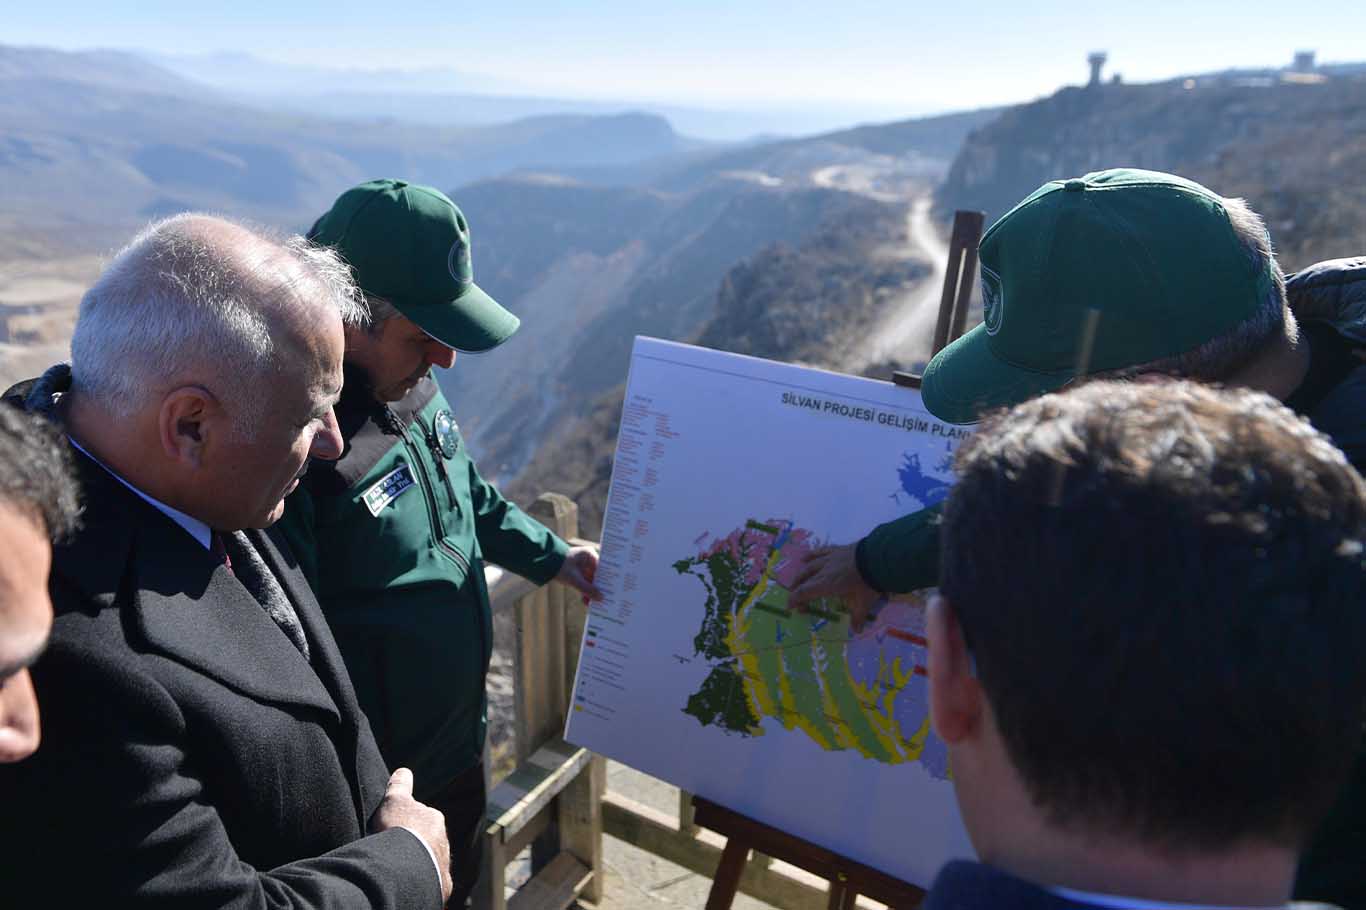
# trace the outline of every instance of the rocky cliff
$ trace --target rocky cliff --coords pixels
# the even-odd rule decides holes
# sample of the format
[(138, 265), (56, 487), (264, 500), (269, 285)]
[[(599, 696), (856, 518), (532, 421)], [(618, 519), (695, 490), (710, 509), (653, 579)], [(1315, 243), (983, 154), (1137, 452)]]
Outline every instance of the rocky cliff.
[(1321, 259), (1362, 253), (1366, 248), (1366, 89), (1366, 78), (1348, 69), (1341, 75), (1305, 84), (1268, 76), (1255, 78), (1199, 78), (1147, 85), (1108, 85), (1064, 89), (1048, 98), (1012, 108), (969, 134), (936, 196), (940, 212), (970, 207), (986, 211), (989, 224), (1043, 182), (1118, 165), (1170, 171), (1195, 179), (1222, 195), (1245, 197), (1266, 219), (1285, 265), (1290, 269)]
[[(726, 271), (711, 296), (712, 316), (691, 331), (673, 337), (723, 350), (835, 369), (843, 369), (865, 340), (865, 336), (928, 270), (928, 265), (907, 256), (905, 206), (844, 193), (842, 210), (820, 222), (814, 230), (796, 242), (768, 244)], [(550, 488), (570, 495), (580, 505), (580, 532), (594, 538), (599, 532), (610, 479), (613, 446), (625, 388), (621, 372), (612, 386), (591, 398), (581, 416), (549, 434), (508, 489), (514, 498), (525, 501)], [(895, 364), (880, 365), (878, 375), (886, 378)]]

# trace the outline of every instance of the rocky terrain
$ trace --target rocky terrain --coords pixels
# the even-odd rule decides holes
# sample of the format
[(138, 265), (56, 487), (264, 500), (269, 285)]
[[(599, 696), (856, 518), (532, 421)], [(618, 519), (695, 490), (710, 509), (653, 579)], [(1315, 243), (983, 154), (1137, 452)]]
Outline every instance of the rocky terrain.
[[(919, 199), (917, 237), (934, 240), (939, 229), (929, 221), (928, 192), (948, 168), (949, 157), (937, 154), (987, 116), (977, 113), (887, 125), (885, 137), (872, 127), (707, 154), (697, 154), (646, 181), (614, 186), (561, 174), (517, 174), (456, 188), (450, 192), (471, 218), (477, 281), (524, 320), (521, 332), (496, 352), (465, 359), (439, 377), (484, 472), (531, 494), (553, 488), (573, 495), (586, 488), (585, 459), (549, 470), (564, 445), (598, 448), (615, 433), (594, 431), (625, 377), (632, 339), (640, 334), (695, 342), (716, 318), (724, 321), (703, 343), (792, 360), (806, 355), (785, 345), (800, 336), (825, 367), (858, 368), (874, 358), (868, 339), (887, 337), (888, 314), (899, 313), (909, 285), (919, 283), (943, 248), (908, 243), (909, 217)], [(585, 516), (595, 515), (602, 505), (585, 505)], [(755, 332), (725, 340), (726, 332)]]
[[(864, 200), (856, 216), (822, 224), (801, 242), (768, 245), (729, 269), (717, 288), (712, 316), (693, 331), (669, 336), (742, 353), (882, 376), (894, 368), (923, 360), (943, 272), (925, 276), (926, 264), (942, 262), (943, 248), (930, 243), (958, 208), (984, 210), (989, 223), (1046, 180), (1121, 165), (1172, 171), (1192, 177), (1225, 195), (1243, 196), (1265, 216), (1283, 262), (1290, 270), (1320, 259), (1360, 254), (1366, 243), (1366, 81), (1360, 70), (1344, 66), (1326, 78), (1290, 80), (1275, 72), (1224, 74), (1149, 85), (1110, 85), (1064, 89), (1045, 99), (958, 123), (972, 125), (917, 229), (908, 228), (922, 153), (918, 148), (895, 148), (895, 137), (908, 135), (905, 125), (860, 128), (857, 143), (826, 137), (728, 153), (716, 158), (731, 176), (779, 186), (796, 182), (841, 189)], [(577, 420), (550, 434), (510, 488), (526, 498), (553, 488), (579, 499), (586, 533), (594, 529), (604, 503), (622, 391), (621, 386), (593, 395)], [(685, 187), (699, 170), (686, 167), (664, 184)], [(888, 250), (902, 250), (900, 263)]]
[[(909, 233), (911, 199), (881, 199), (845, 191), (844, 208), (797, 242), (769, 244), (725, 272), (713, 296), (709, 317), (691, 332), (668, 336), (723, 350), (840, 370), (867, 370), (868, 374), (889, 379), (891, 371), (926, 357), (929, 335), (905, 337), (900, 357), (871, 362), (869, 351), (896, 347), (885, 344), (893, 325), (903, 332), (921, 323), (898, 318), (905, 312), (923, 312), (926, 286), (934, 286), (941, 271)], [(623, 368), (616, 383), (591, 398), (576, 420), (563, 422), (547, 436), (508, 488), (512, 496), (526, 502), (545, 490), (562, 492), (579, 502), (581, 534), (598, 536), (611, 472), (612, 450), (625, 387)], [(936, 288), (928, 311), (932, 314), (939, 298)]]
[(1340, 74), (1318, 81), (1288, 81), (1275, 75), (1193, 78), (1146, 85), (1107, 85), (1065, 89), (1045, 99), (1012, 108), (970, 133), (936, 196), (940, 213), (969, 207), (986, 211), (989, 223), (1046, 180), (1069, 177), (1108, 167), (1129, 166), (1169, 171), (1197, 180), (1223, 195), (1244, 197), (1266, 219), (1284, 266), (1293, 269), (1321, 259), (1360, 254), (1366, 244), (1366, 100), (1366, 75), (1344, 67)]

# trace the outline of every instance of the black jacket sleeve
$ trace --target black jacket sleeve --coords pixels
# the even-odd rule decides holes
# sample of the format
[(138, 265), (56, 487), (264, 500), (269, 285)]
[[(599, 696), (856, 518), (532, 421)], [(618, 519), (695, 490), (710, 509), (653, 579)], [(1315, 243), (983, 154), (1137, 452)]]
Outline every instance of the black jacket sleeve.
[(143, 907), (277, 909), (282, 908), (438, 908), (441, 902), (438, 878), (424, 845), (408, 831), (396, 829), (359, 839), (274, 868), (258, 870), (241, 859), (215, 805), (224, 795), (213, 791), (181, 744), (187, 733), (187, 716), (156, 681), (95, 644), (65, 641), (56, 643), (35, 669), (44, 731), (39, 753), (23, 763), (0, 767), (0, 802), (6, 807), (0, 830), (0, 894), (41, 894), (34, 907)]

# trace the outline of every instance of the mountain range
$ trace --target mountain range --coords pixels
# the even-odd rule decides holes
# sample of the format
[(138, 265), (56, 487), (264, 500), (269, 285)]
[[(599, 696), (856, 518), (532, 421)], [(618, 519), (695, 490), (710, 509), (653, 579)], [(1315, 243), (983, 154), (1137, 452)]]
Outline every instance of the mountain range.
[(57, 236), (73, 244), (107, 246), (150, 217), (186, 209), (219, 210), (281, 227), (306, 227), (344, 188), (371, 177), (398, 174), (417, 181), (451, 187), (515, 169), (610, 168), (697, 150), (702, 144), (678, 135), (664, 118), (642, 112), (600, 116), (560, 114), (480, 127), (438, 127), (400, 122), (367, 125), (315, 116), (257, 109), (122, 52), (71, 53), (0, 46), (0, 234)]
[[(1117, 165), (1181, 172), (1262, 212), (1287, 266), (1366, 251), (1366, 70), (1349, 64), (1306, 75), (1270, 70), (1192, 76), (1163, 83), (1069, 87), (1034, 102), (764, 141), (709, 143), (682, 135), (659, 112), (557, 113), (477, 127), (424, 122), (369, 95), (390, 118), (333, 117), (311, 91), (263, 105), (239, 87), (216, 87), (122, 52), (71, 53), (0, 46), (0, 374), (26, 337), (57, 345), (70, 324), (74, 288), (92, 275), (89, 252), (109, 248), (150, 217), (187, 208), (215, 210), (286, 229), (303, 229), (346, 186), (378, 175), (400, 176), (446, 188), (471, 220), (476, 281), (523, 318), (523, 328), (507, 345), (438, 374), (483, 470), (523, 499), (553, 488), (579, 499), (585, 534), (594, 534), (603, 505), (630, 344), (635, 334), (651, 334), (762, 356), (878, 375), (924, 360), (928, 338), (898, 340), (896, 362), (869, 363), (868, 346), (911, 301), (923, 301), (934, 268), (923, 240), (963, 207), (998, 216), (1044, 181)], [(25, 268), (68, 296), (49, 313), (24, 278)], [(435, 81), (427, 99), (399, 91), (415, 105), (441, 98), (458, 107), (461, 84)], [(64, 276), (44, 270), (66, 255), (86, 270)], [(386, 87), (382, 79), (362, 86), (337, 85), (334, 95)]]
[[(822, 172), (816, 161), (839, 162), (876, 150), (892, 153), (903, 173), (914, 172), (936, 125), (956, 123), (969, 129), (957, 138), (951, 164), (934, 190), (935, 221), (946, 225), (955, 209), (981, 209), (990, 223), (1045, 181), (1119, 165), (1180, 172), (1224, 195), (1244, 197), (1265, 218), (1284, 267), (1294, 269), (1319, 260), (1366, 253), (1366, 97), (1366, 67), (1341, 66), (1324, 79), (1284, 79), (1280, 71), (1226, 74), (1147, 85), (1108, 85), (1065, 88), (1047, 98), (998, 111), (855, 130), (841, 134), (719, 153), (696, 170), (699, 177), (716, 168), (757, 179), (771, 172)], [(795, 245), (771, 244), (730, 268), (722, 278), (707, 320), (679, 338), (713, 347), (834, 369), (850, 370), (848, 335), (880, 325), (879, 300), (903, 306), (921, 263), (904, 260), (898, 265), (879, 258), (874, 238), (857, 230), (864, 225), (886, 240), (900, 236), (902, 201), (883, 209), (850, 209), (851, 220), (829, 219)], [(532, 459), (508, 486), (523, 499), (552, 488), (577, 498), (588, 534), (597, 528), (610, 479), (612, 450), (624, 386), (598, 394), (577, 418), (546, 434)], [(878, 377), (923, 359), (923, 349), (907, 348), (900, 363), (876, 363), (863, 372)], [(664, 185), (689, 186), (693, 168), (684, 166), (663, 180)]]
[(882, 122), (901, 113), (884, 105), (856, 107), (828, 103), (804, 104), (734, 104), (722, 107), (617, 98), (566, 98), (539, 86), (448, 67), (394, 68), (360, 68), (343, 64), (326, 67), (279, 63), (241, 52), (192, 55), (139, 53), (140, 57), (179, 76), (214, 89), (254, 107), (357, 121), (404, 121), (439, 126), (489, 125), (551, 114), (609, 115), (644, 110), (666, 118), (682, 134), (720, 142), (755, 141), (767, 134), (799, 135), (825, 131), (852, 122)]

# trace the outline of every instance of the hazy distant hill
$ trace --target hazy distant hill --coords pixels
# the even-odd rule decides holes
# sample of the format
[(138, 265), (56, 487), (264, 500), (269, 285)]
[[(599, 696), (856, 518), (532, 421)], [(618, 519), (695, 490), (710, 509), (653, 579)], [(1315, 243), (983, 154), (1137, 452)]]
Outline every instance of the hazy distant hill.
[(589, 479), (546, 472), (554, 458), (539, 452), (547, 440), (574, 437), (588, 451), (611, 447), (601, 423), (602, 400), (609, 411), (625, 375), (633, 336), (647, 334), (789, 359), (812, 357), (829, 366), (846, 361), (845, 334), (865, 324), (919, 273), (904, 249), (908, 201), (942, 177), (958, 139), (992, 112), (871, 126), (798, 140), (774, 141), (723, 154), (692, 153), (684, 166), (640, 166), (632, 186), (613, 186), (546, 174), (511, 176), (459, 188), (452, 194), (471, 218), (477, 281), (523, 318), (523, 329), (508, 345), (484, 356), (467, 358), (441, 377), (486, 472), (507, 479), (521, 474), (523, 488), (553, 482), (587, 488)]
[(985, 108), (977, 110), (863, 126), (802, 138), (773, 141), (736, 149), (694, 154), (688, 162), (658, 175), (656, 179), (659, 185), (676, 189), (690, 188), (723, 172), (760, 173), (776, 178), (804, 177), (815, 167), (859, 158), (868, 153), (904, 158), (909, 166), (917, 166), (922, 176), (940, 176), (972, 130), (995, 119), (1003, 108)]
[(441, 377), (483, 468), (523, 496), (554, 488), (580, 499), (584, 531), (597, 531), (632, 338), (639, 333), (696, 342), (730, 350), (840, 369), (855, 361), (871, 330), (927, 271), (906, 242), (909, 202), (940, 180), (964, 135), (996, 113), (979, 111), (760, 143), (728, 152), (692, 152), (681, 166), (642, 161), (629, 175), (634, 186), (604, 186), (600, 172), (576, 170), (596, 183), (548, 175), (503, 178), (460, 188), (453, 194), (472, 219), (477, 281), (524, 318), (520, 335), (489, 355), (465, 358)]
[(1106, 167), (1131, 166), (1169, 171), (1188, 176), (1227, 196), (1243, 196), (1266, 218), (1284, 263), (1291, 268), (1324, 258), (1362, 254), (1366, 244), (1366, 79), (1350, 65), (1333, 68), (1340, 75), (1317, 85), (1282, 82), (1279, 72), (1204, 77), (1157, 84), (1068, 88), (1040, 101), (1008, 109), (997, 119), (976, 129), (967, 139), (937, 196), (940, 209), (975, 208), (987, 211), (989, 223), (1046, 180), (1074, 176)]
[(484, 76), (452, 67), (423, 67), (414, 69), (329, 67), (275, 62), (240, 50), (198, 54), (170, 54), (140, 51), (135, 55), (157, 67), (198, 83), (225, 91), (258, 95), (301, 94), (313, 92), (368, 93), (410, 93), (419, 91), (425, 94), (517, 91), (526, 88), (514, 82)]
[(461, 129), (398, 124), (365, 128), (349, 122), (255, 110), (128, 55), (110, 52), (68, 53), (38, 49), (0, 48), (0, 234), (40, 232), (77, 239), (88, 231), (108, 245), (147, 218), (187, 208), (214, 209), (280, 225), (305, 226), (346, 186), (375, 176), (396, 175), (445, 187), (520, 168), (609, 167), (670, 155), (696, 146), (676, 135), (664, 119), (642, 114), (543, 117), (495, 126)]
[[(538, 86), (447, 67), (367, 69), (344, 64), (324, 67), (278, 63), (243, 52), (192, 55), (141, 54), (150, 62), (203, 85), (212, 86), (252, 106), (357, 121), (396, 120), (438, 126), (487, 125), (552, 114), (607, 115), (643, 111), (667, 118), (678, 132), (718, 142), (752, 141), (764, 135), (808, 135), (841, 124), (887, 120), (902, 113), (894, 107), (845, 103), (795, 103), (749, 104), (722, 108), (684, 104), (617, 99), (587, 99), (556, 96), (554, 87)], [(622, 86), (624, 95), (633, 87)]]
[[(98, 50), (76, 53), (41, 47), (0, 46), (0, 80), (32, 88), (62, 84), (107, 90), (190, 96), (204, 96), (206, 87), (172, 74), (134, 54), (110, 50)], [(11, 102), (26, 101), (24, 97), (10, 97)]]

